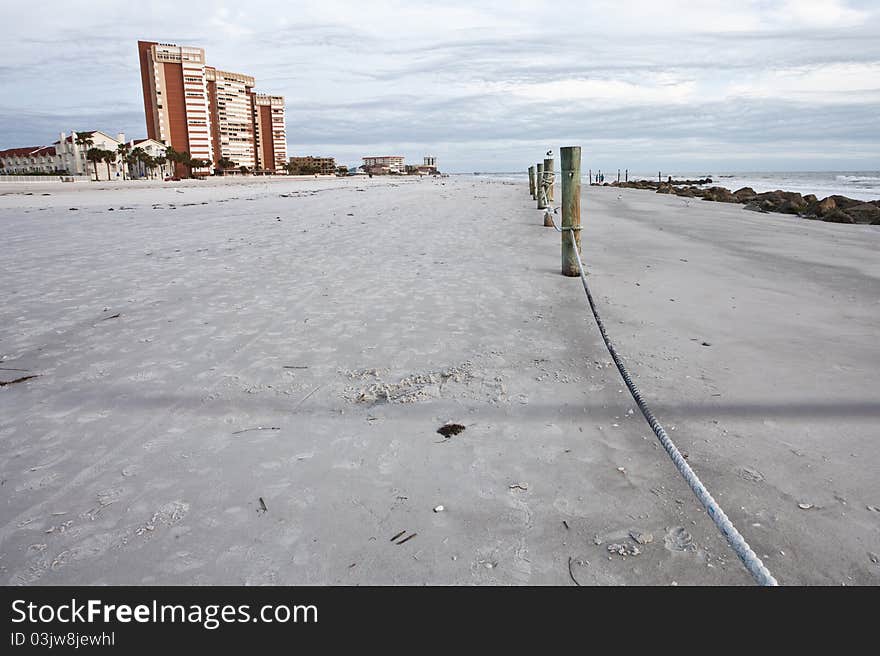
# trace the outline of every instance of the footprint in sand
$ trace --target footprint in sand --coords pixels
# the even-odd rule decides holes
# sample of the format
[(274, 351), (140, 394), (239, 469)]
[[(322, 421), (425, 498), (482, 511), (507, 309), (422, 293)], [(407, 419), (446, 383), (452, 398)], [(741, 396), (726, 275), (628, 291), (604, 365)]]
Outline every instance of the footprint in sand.
[(738, 477), (749, 482), (763, 482), (765, 477), (759, 470), (745, 466), (740, 466), (735, 470)]
[(664, 538), (664, 544), (666, 549), (673, 552), (678, 551), (678, 552), (693, 551), (696, 549), (692, 537), (687, 530), (682, 527), (672, 527), (668, 529)]

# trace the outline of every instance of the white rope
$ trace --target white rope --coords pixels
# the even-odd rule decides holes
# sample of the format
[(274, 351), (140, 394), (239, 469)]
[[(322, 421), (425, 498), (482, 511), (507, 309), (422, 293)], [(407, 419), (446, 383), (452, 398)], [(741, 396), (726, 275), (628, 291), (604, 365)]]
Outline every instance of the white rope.
[[(617, 352), (607, 333), (603, 322), (598, 312), (589, 288), (574, 232), (569, 233), (578, 264), (580, 276), (589, 304), (606, 346), (622, 377), (643, 415), (672, 461), (708, 514), (757, 583), (766, 586), (775, 586), (779, 584), (741, 535), (686, 461), (644, 400)], [(567, 228), (556, 229), (561, 232)]]

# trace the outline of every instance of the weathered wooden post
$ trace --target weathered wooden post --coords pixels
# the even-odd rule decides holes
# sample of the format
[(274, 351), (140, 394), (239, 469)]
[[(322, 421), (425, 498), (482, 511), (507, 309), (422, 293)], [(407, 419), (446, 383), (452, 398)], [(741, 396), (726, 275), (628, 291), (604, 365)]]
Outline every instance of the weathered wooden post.
[(626, 169), (625, 174), (625, 182), (628, 182), (628, 169)]
[(534, 200), (535, 198), (535, 165), (529, 167), (528, 171), (529, 177), (529, 188), (530, 194)]
[(546, 195), (543, 182), (544, 176), (544, 167), (543, 163), (538, 163), (536, 166), (536, 179), (537, 209), (546, 209), (547, 204), (546, 201)]
[(543, 217), (543, 225), (546, 227), (554, 227), (554, 221), (549, 209), (553, 205), (554, 197), (554, 158), (545, 158), (543, 161), (543, 188), (545, 192), (546, 208)]
[[(581, 223), (580, 204), (581, 184), (580, 180), (581, 148), (577, 146), (561, 147), (561, 160), (562, 230), (561, 234), (562, 244), (562, 274), (566, 276), (579, 276), (580, 272), (574, 248), (580, 253), (581, 249), (581, 238), (580, 231)], [(571, 244), (573, 233), (576, 245)]]
[(591, 185), (593, 181), (592, 170), (590, 167), (589, 172), (588, 185)]
[(658, 183), (662, 183), (662, 180), (661, 171), (658, 171)]
[(621, 173), (620, 169), (618, 169), (617, 176), (617, 182), (619, 185), (620, 181)]
[(544, 166), (544, 171), (546, 194), (546, 198), (548, 205), (552, 205), (554, 198), (554, 158), (545, 158), (543, 162)]

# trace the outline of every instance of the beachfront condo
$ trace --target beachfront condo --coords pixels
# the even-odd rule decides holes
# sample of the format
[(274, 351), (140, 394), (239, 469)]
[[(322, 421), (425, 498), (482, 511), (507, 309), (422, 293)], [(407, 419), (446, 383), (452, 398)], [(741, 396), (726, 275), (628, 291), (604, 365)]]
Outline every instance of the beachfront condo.
[(222, 159), (256, 172), (284, 173), (287, 159), (284, 98), (280, 96), (259, 94), (254, 91), (255, 81), (252, 76), (217, 69), (206, 64), (205, 49), (146, 41), (138, 41), (146, 123), (149, 138), (162, 141), (178, 151), (186, 151), (194, 158), (210, 161), (212, 166), (193, 170), (195, 174), (206, 175)]

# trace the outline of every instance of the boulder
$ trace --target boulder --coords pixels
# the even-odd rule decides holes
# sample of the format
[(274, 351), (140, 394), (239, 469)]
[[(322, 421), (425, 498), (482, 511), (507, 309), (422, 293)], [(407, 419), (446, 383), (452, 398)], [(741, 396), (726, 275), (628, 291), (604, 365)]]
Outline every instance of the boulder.
[(851, 224), (855, 222), (852, 217), (841, 209), (834, 209), (822, 216), (822, 220), (827, 222)]
[(760, 202), (756, 201), (752, 201), (745, 204), (744, 209), (757, 212), (766, 213), (767, 211), (762, 206)]
[(797, 203), (790, 200), (784, 200), (781, 204), (777, 205), (775, 211), (788, 214), (799, 214), (804, 211), (807, 207), (806, 203)]
[(826, 197), (826, 198), (818, 202), (815, 208), (816, 215), (822, 217), (829, 214), (838, 208), (837, 207), (834, 197)]
[(738, 202), (744, 203), (754, 199), (757, 195), (753, 188), (747, 187), (743, 187), (733, 192), (733, 195), (737, 198)]
[(856, 200), (840, 195), (832, 195), (820, 201), (817, 207), (818, 211), (823, 214), (837, 209), (846, 210), (857, 205), (863, 204), (863, 201)]
[(844, 212), (852, 218), (854, 223), (872, 225), (880, 225), (880, 207), (872, 203), (867, 202), (848, 207)]
[(704, 200), (719, 202), (736, 203), (740, 201), (727, 189), (722, 187), (711, 187), (702, 191), (702, 196)]

